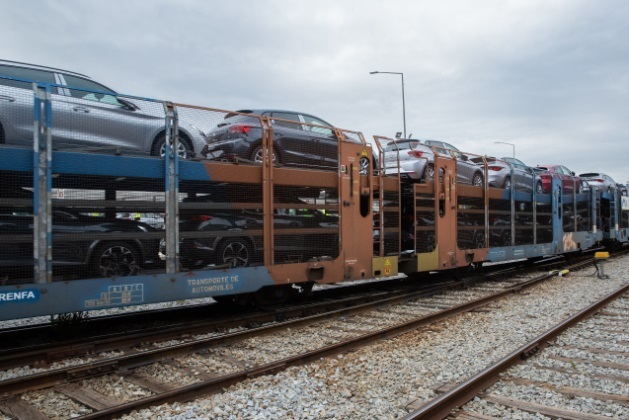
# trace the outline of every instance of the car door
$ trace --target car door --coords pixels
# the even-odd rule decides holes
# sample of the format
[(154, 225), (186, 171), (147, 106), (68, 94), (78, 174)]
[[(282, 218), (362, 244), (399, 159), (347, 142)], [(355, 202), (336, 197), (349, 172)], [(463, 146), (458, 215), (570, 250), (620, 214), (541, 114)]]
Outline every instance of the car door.
[(336, 167), (338, 164), (338, 140), (331, 125), (322, 120), (306, 114), (301, 114), (302, 121), (308, 125), (304, 126), (304, 131), (309, 134), (310, 142), (314, 144), (314, 149), (315, 159), (320, 158), (320, 165), (328, 167)]
[[(95, 148), (107, 150), (113, 148), (150, 153), (151, 144), (154, 136), (160, 131), (164, 124), (164, 117), (163, 110), (142, 110), (134, 103), (124, 100), (119, 100), (111, 89), (90, 80), (66, 74), (61, 76), (66, 85), (78, 88), (66, 88), (67, 94), (67, 109), (59, 123), (60, 129), (64, 131), (69, 143), (77, 147)], [(150, 106), (147, 101), (146, 108)]]
[(273, 136), (274, 146), (280, 149), (275, 151), (279, 153), (281, 162), (286, 165), (297, 166), (311, 166), (318, 163), (318, 159), (313, 159), (312, 150), (308, 135), (304, 132), (302, 122), (298, 114), (290, 112), (274, 112), (270, 113), (264, 113), (265, 116), (271, 116), (271, 122), (273, 129)]
[(483, 173), (483, 168), (479, 166), (468, 160), (468, 156), (456, 151), (452, 150), (452, 154), (453, 154), (457, 161), (457, 182), (461, 182), (467, 184), (472, 184), (472, 180), (475, 173), (479, 171)]
[(558, 168), (560, 172), (560, 174), (562, 181), (562, 186), (564, 190), (564, 192), (571, 192), (573, 191), (575, 186), (574, 183), (574, 177), (571, 172), (567, 167), (563, 166), (559, 166)]
[(524, 191), (530, 191), (532, 187), (532, 174), (525, 165), (515, 162), (510, 165), (513, 167), (514, 179), (516, 189)]
[[(25, 82), (0, 78), (0, 119), (5, 135), (5, 142), (8, 144), (32, 147), (33, 142), (34, 116), (34, 95), (32, 82)], [(57, 83), (54, 73), (42, 70), (11, 66), (0, 65), (0, 75), (52, 84)], [(51, 87), (52, 124), (53, 146), (64, 140), (56, 126), (60, 113), (66, 109), (66, 97), (60, 93), (57, 87)]]

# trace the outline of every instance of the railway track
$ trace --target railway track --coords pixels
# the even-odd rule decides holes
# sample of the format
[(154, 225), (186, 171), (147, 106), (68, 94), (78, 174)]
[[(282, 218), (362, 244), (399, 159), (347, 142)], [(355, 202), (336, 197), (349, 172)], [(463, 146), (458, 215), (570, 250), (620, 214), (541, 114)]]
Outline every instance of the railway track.
[[(0, 382), (1, 412), (20, 418), (36, 415), (40, 410), (25, 403), (33, 393), (51, 393), (77, 402), (82, 406), (70, 415), (84, 414), (86, 418), (110, 418), (139, 409), (168, 402), (189, 400), (204, 394), (215, 392), (237, 382), (354, 349), (384, 338), (393, 337), (429, 324), (472, 310), (541, 282), (554, 275), (548, 273), (530, 280), (511, 281), (500, 284), (502, 290), (492, 293), (484, 286), (457, 291), (444, 292), (440, 295), (426, 296), (426, 292), (409, 292), (348, 308), (336, 309), (302, 318), (232, 333), (191, 339), (186, 342), (165, 343), (124, 350), (124, 354), (114, 354), (121, 349), (109, 348), (110, 354), (76, 364), (72, 360), (63, 367), (53, 365), (37, 373)], [(113, 383), (126, 382), (133, 397), (116, 400), (95, 390), (89, 382), (103, 378)], [(171, 378), (182, 377), (177, 385), (160, 383), (151, 373), (162, 370)], [(296, 344), (292, 349), (275, 349), (274, 344), (280, 337)], [(317, 349), (312, 349), (315, 336), (320, 342)], [(584, 266), (591, 264), (591, 258), (577, 265)], [(461, 304), (453, 303), (453, 294), (458, 300)]]
[[(464, 382), (452, 387), (437, 398), (417, 408), (412, 404), (408, 407), (414, 410), (404, 419), (435, 419), (439, 418), (474, 419), (489, 419), (508, 414), (539, 414), (553, 418), (593, 420), (616, 418), (616, 413), (608, 413), (585, 412), (557, 406), (557, 397), (548, 404), (549, 398), (545, 393), (557, 394), (570, 407), (569, 401), (578, 398), (611, 402), (619, 405), (625, 414), (629, 414), (629, 396), (621, 389), (605, 392), (592, 391), (585, 383), (593, 380), (629, 382), (626, 377), (597, 373), (594, 368), (611, 368), (628, 371), (629, 365), (608, 360), (616, 356), (620, 359), (629, 359), (629, 341), (617, 340), (619, 335), (629, 335), (627, 328), (629, 320), (629, 283), (561, 322)], [(577, 382), (577, 386), (564, 385), (566, 378), (574, 377), (577, 373), (582, 377)], [(581, 340), (579, 345), (569, 344), (576, 336), (586, 336), (588, 340)], [(538, 392), (518, 393), (515, 389), (527, 387)], [(626, 351), (605, 350), (619, 343)], [(548, 371), (565, 379), (549, 380)], [(586, 322), (592, 316), (595, 322)], [(548, 347), (552, 350), (544, 352)], [(523, 395), (518, 398), (514, 394)]]

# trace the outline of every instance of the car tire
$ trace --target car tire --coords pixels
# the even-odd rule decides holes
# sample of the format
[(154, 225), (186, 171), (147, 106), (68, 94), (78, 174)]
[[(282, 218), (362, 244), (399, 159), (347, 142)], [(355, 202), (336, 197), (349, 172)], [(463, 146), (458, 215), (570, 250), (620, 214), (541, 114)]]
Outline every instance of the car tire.
[[(254, 149), (251, 155), (251, 160), (256, 163), (261, 164), (263, 163), (263, 149), (262, 145), (257, 145)], [(281, 163), (278, 156), (277, 151), (273, 150), (272, 160), (274, 165), (277, 165)]]
[(227, 238), (222, 240), (217, 249), (217, 265), (227, 265), (232, 268), (239, 267), (246, 267), (251, 265), (253, 254), (249, 240), (242, 238)]
[(369, 172), (370, 161), (367, 157), (363, 156), (359, 159), (359, 174), (362, 175), (367, 175)]
[(502, 246), (512, 246), (511, 241), (512, 243), (511, 234), (511, 230), (509, 229), (510, 230), (505, 230), (502, 236)]
[(510, 177), (506, 177), (504, 183), (503, 188), (506, 189), (511, 189), (511, 181)]
[[(193, 150), (190, 142), (188, 138), (184, 135), (180, 133), (179, 139), (179, 143), (178, 154), (180, 159), (188, 159), (194, 156)], [(154, 140), (153, 146), (151, 150), (151, 156), (157, 156), (164, 157), (165, 153), (165, 143), (166, 137), (164, 131), (157, 136)]]
[(102, 277), (112, 277), (137, 275), (141, 270), (139, 265), (140, 261), (140, 254), (136, 246), (128, 243), (120, 242), (107, 242), (98, 245), (92, 254), (91, 259), (91, 264), (93, 269), (96, 274)]
[(485, 236), (483, 232), (476, 232), (474, 236), (474, 238), (473, 245), (475, 249), (485, 248)]
[(434, 165), (430, 164), (428, 164), (425, 169), (424, 174), (424, 182), (429, 182), (434, 180)]
[(476, 172), (473, 176), (472, 181), (472, 185), (475, 186), (483, 187), (484, 185), (484, 180), (483, 176), (480, 172)]

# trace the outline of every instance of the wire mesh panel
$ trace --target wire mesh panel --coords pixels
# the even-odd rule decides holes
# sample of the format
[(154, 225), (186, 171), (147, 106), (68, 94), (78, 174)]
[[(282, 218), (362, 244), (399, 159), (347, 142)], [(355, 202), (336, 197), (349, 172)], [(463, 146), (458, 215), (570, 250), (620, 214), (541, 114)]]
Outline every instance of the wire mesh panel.
[[(414, 245), (412, 241), (400, 244), (400, 237), (405, 235), (412, 237), (412, 222), (406, 226), (401, 226), (400, 219), (401, 205), (398, 191), (385, 191), (383, 193), (382, 207), (378, 210), (382, 213), (382, 225), (378, 230), (377, 234), (382, 242), (383, 250), (384, 255), (398, 255), (401, 245), (403, 249), (414, 249)], [(405, 210), (412, 219), (412, 197), (409, 203), (409, 208)]]
[(536, 204), (537, 209), (536, 212), (536, 226), (537, 232), (536, 234), (538, 243), (549, 243), (553, 241), (553, 216), (551, 200), (551, 194), (544, 194), (548, 199), (542, 202), (542, 197), (539, 198)]
[[(458, 198), (457, 224), (457, 244), (460, 249), (469, 249), (484, 248), (486, 245), (484, 229), (485, 211), (485, 207), (484, 198), (470, 197), (459, 195)], [(499, 206), (495, 203), (490, 203), (490, 217), (498, 218), (504, 221), (504, 212), (500, 210), (502, 206)]]
[(296, 263), (309, 261), (326, 260), (336, 259), (339, 255), (339, 228), (338, 191), (334, 189), (323, 189), (316, 187), (299, 187), (280, 185), (276, 185), (274, 189), (273, 222), (273, 230), (274, 238), (273, 249), (274, 263), (279, 264)]
[(33, 200), (32, 188), (22, 188), (22, 186), (32, 186), (32, 177), (28, 174), (20, 174), (5, 172), (0, 172), (1, 184), (0, 191), (0, 284), (10, 284), (32, 278), (34, 261), (33, 252), (33, 230), (32, 226)]
[[(591, 199), (590, 192), (585, 192), (577, 195), (577, 231), (591, 231), (593, 222), (591, 212), (591, 205), (590, 207)], [(613, 208), (610, 214), (615, 214), (615, 208)], [(612, 206), (615, 202), (611, 202)]]
[[(34, 80), (40, 80), (44, 82), (55, 83), (54, 74), (45, 72), (27, 73), (16, 71), (13, 67), (0, 66), (0, 145), (33, 147), (34, 129)], [(67, 98), (61, 89), (56, 86), (51, 86), (51, 104), (53, 116), (53, 124), (57, 122), (61, 114), (67, 107)]]
[(237, 161), (243, 163), (261, 163), (264, 153), (263, 141), (266, 123), (263, 125), (261, 117), (265, 118), (270, 127), (272, 143), (272, 158), (274, 166), (330, 170), (338, 170), (338, 145), (339, 139), (334, 128), (322, 120), (294, 112), (264, 110), (227, 113), (207, 134), (209, 143), (203, 154), (209, 159), (224, 161)]
[[(403, 226), (414, 225), (415, 245), (415, 249), (417, 253), (433, 252), (436, 248), (436, 235), (435, 224), (436, 215), (435, 198), (433, 193), (422, 193), (416, 192), (414, 196), (414, 218), (409, 220), (406, 215), (406, 211), (402, 213), (403, 222)], [(405, 208), (405, 198), (403, 208)]]
[(575, 225), (576, 215), (574, 201), (574, 195), (571, 193), (567, 194), (563, 194), (562, 199), (562, 223), (564, 232), (575, 232)]
[(183, 191), (180, 202), (179, 239), (179, 261), (183, 269), (243, 267), (263, 264), (262, 246), (263, 226), (262, 191), (261, 185), (235, 183), (231, 184), (207, 182), (181, 186)]
[[(86, 152), (93, 152), (124, 155), (144, 155), (163, 156), (165, 139), (165, 112), (163, 103), (119, 94), (108, 90), (103, 86), (92, 81), (66, 74), (65, 79), (69, 87), (59, 87), (65, 94), (65, 106), (56, 112), (53, 108), (53, 144), (56, 149)], [(192, 151), (189, 135), (182, 126), (186, 124), (180, 124), (181, 151), (180, 156), (184, 158), (189, 156)]]

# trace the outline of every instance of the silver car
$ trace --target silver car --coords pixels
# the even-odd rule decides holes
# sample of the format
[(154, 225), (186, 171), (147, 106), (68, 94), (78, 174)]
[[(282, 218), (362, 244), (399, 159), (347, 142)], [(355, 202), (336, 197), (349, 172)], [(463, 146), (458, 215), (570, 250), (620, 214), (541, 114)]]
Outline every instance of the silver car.
[(420, 140), (412, 139), (402, 139), (387, 143), (384, 147), (384, 168), (385, 174), (396, 174), (398, 170), (398, 158), (400, 177), (415, 182), (429, 180), (434, 178), (434, 160), (435, 150), (441, 155), (455, 158), (457, 167), (457, 182), (479, 186), (484, 186), (483, 168), (471, 161), (466, 154), (459, 151), (453, 146), (443, 142), (439, 145), (433, 140), (426, 140), (423, 145)]
[[(520, 191), (531, 192), (534, 184), (537, 193), (542, 193), (542, 183), (540, 178), (536, 175), (534, 170), (519, 160), (514, 158), (504, 157), (499, 159), (492, 157), (484, 157), (487, 162), (488, 176), (488, 186), (496, 188), (512, 189), (512, 183), (516, 190)], [(480, 166), (484, 165), (482, 157), (475, 157), (470, 160)]]
[(609, 176), (603, 173), (583, 173), (578, 176), (584, 181), (584, 190), (590, 189), (594, 190), (596, 189), (610, 193), (617, 188), (616, 182)]
[[(109, 150), (163, 156), (165, 152), (165, 114), (161, 102), (119, 96), (116, 92), (84, 75), (70, 71), (36, 65), (0, 60), (0, 143), (33, 147), (33, 91), (31, 80), (59, 85), (51, 89), (53, 147), (59, 149), (75, 148), (93, 150)], [(199, 154), (207, 142), (206, 135), (193, 125), (180, 119), (179, 124), (180, 140), (178, 154), (181, 158), (189, 158)]]

